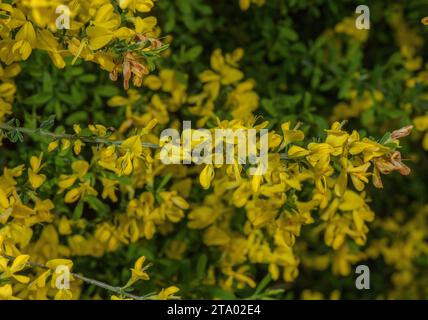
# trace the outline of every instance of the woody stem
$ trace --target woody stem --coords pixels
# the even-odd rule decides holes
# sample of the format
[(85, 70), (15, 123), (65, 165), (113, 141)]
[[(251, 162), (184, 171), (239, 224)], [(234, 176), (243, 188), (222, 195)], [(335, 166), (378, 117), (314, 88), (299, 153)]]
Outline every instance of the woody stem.
[[(36, 135), (40, 136), (47, 137), (53, 140), (58, 140), (65, 139), (74, 141), (79, 140), (83, 142), (94, 144), (121, 145), (123, 142), (123, 140), (111, 140), (103, 138), (93, 138), (81, 137), (77, 135), (64, 133), (60, 134), (51, 132), (40, 128), (36, 129), (32, 129), (28, 128), (11, 126), (4, 123), (0, 123), (0, 130), (7, 131), (17, 131), (24, 134), (29, 135)], [(156, 144), (143, 142), (141, 146), (148, 148), (157, 149), (161, 147)], [(286, 153), (281, 153), (280, 156), (281, 160), (285, 160), (289, 159)]]
[[(138, 296), (125, 292), (119, 287), (115, 287), (100, 281), (83, 276), (76, 273), (69, 273), (75, 278), (81, 280), (89, 284), (91, 284), (97, 286), (125, 297), (130, 298), (137, 300), (143, 300), (146, 298)], [(28, 266), (40, 268), (45, 270), (49, 270), (49, 268), (45, 265), (33, 262), (28, 262), (26, 263)], [(3, 256), (13, 262), (16, 258), (16, 257), (11, 256), (3, 254)]]
[[(4, 123), (0, 123), (0, 130), (11, 132), (9, 131), (16, 131), (28, 135), (36, 135), (40, 136), (47, 137), (53, 140), (59, 140), (64, 139), (76, 141), (74, 140), (80, 140), (83, 142), (95, 144), (120, 145), (124, 142), (121, 140), (111, 140), (103, 138), (93, 138), (83, 137), (76, 135), (63, 133), (61, 134), (54, 133), (40, 128), (36, 129), (32, 129), (28, 128), (11, 126)], [(143, 142), (142, 146), (147, 148), (151, 148), (155, 149), (160, 147), (156, 144)]]

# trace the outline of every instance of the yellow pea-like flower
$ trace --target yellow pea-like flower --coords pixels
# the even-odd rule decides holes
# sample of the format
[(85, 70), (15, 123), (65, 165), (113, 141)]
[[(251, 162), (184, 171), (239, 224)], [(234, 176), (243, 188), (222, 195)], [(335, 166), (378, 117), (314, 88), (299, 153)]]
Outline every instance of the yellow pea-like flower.
[(43, 168), (42, 163), (43, 153), (41, 153), (39, 157), (32, 156), (30, 160), (30, 161), (31, 168), (28, 169), (28, 176), (31, 186), (35, 189), (39, 188), (46, 180), (46, 176), (43, 174), (39, 174), (39, 171)]
[(59, 145), (59, 141), (57, 140), (52, 142), (48, 145), (48, 151), (49, 153), (57, 149)]
[(199, 180), (201, 185), (204, 189), (208, 189), (210, 187), (211, 183), (214, 178), (215, 174), (213, 166), (209, 164), (207, 164), (200, 174)]
[(287, 154), (289, 158), (296, 158), (305, 156), (311, 153), (310, 152), (304, 148), (294, 145), (290, 147)]

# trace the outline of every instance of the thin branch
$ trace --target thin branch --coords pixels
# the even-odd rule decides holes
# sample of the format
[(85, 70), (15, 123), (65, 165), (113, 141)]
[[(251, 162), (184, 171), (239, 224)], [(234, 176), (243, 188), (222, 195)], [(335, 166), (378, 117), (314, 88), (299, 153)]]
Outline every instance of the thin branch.
[[(83, 142), (95, 144), (120, 145), (123, 143), (123, 140), (111, 140), (103, 138), (92, 138), (82, 137), (77, 135), (62, 133), (64, 134), (60, 134), (54, 133), (43, 129), (37, 128), (39, 129), (33, 129), (21, 127), (16, 127), (8, 125), (4, 123), (0, 123), (0, 129), (8, 132), (12, 131), (16, 131), (24, 134), (31, 135), (35, 135), (47, 137), (53, 140), (67, 139), (68, 140), (80, 140)], [(143, 147), (156, 149), (159, 148), (159, 145), (151, 143), (147, 143), (143, 142), (142, 145)]]
[[(81, 137), (77, 135), (62, 133), (64, 134), (59, 134), (55, 133), (42, 129), (33, 129), (21, 127), (17, 127), (11, 126), (0, 122), (0, 130), (9, 131), (17, 131), (29, 135), (37, 135), (51, 138), (53, 140), (59, 140), (63, 139), (72, 140), (80, 140), (83, 142), (95, 144), (120, 145), (123, 143), (123, 140), (111, 140), (103, 138), (93, 138)], [(143, 142), (142, 145), (143, 147), (155, 149), (160, 148), (160, 146), (156, 144)], [(290, 159), (286, 153), (280, 153), (280, 160), (286, 160)]]
[[(115, 287), (100, 281), (83, 276), (76, 273), (69, 273), (75, 278), (81, 280), (89, 284), (91, 284), (102, 288), (120, 295), (125, 297), (130, 298), (137, 300), (145, 300), (150, 297), (146, 296), (137, 296), (126, 292), (120, 287)], [(26, 263), (28, 266), (40, 268), (46, 270), (51, 270), (45, 265), (33, 262), (28, 262)], [(13, 262), (16, 258), (16, 257), (11, 256), (3, 254), (3, 256)]]

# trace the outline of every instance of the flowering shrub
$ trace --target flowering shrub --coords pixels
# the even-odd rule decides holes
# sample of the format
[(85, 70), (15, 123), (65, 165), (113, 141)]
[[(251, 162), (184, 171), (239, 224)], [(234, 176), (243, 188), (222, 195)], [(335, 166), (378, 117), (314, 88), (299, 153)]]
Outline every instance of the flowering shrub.
[[(372, 30), (356, 30), (353, 6), (325, 1), (244, 1), (132, 0), (54, 1), (0, 1), (0, 199), (0, 299), (135, 299), (214, 298), (427, 298), (424, 269), (428, 265), (426, 183), (426, 151), (428, 147), (428, 85), (425, 43), (427, 32), (420, 4), (392, 5), (385, 1), (373, 5), (371, 16), (377, 24)], [(200, 128), (211, 134), (217, 129), (248, 133), (250, 157), (262, 152), (262, 135), (251, 143), (249, 132), (267, 130), (267, 168), (251, 167), (239, 156), (240, 140), (224, 137), (214, 143), (234, 147), (228, 163), (192, 163), (193, 155), (180, 148), (176, 163), (164, 163), (162, 152), (169, 141), (160, 137), (164, 129), (182, 130), (180, 141), (189, 136), (201, 143)], [(371, 266), (373, 289), (369, 293), (355, 289), (354, 270), (357, 263)], [(192, 121), (195, 128), (185, 129), (182, 122)]]

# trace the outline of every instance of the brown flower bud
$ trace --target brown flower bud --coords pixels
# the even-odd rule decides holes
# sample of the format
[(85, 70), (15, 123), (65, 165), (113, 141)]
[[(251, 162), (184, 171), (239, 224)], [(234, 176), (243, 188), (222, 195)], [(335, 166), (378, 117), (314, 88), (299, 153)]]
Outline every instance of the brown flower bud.
[(413, 128), (413, 125), (409, 125), (394, 131), (391, 134), (391, 138), (394, 139), (400, 139), (400, 138), (408, 136), (411, 132)]
[(398, 172), (402, 175), (409, 175), (411, 171), (410, 168), (401, 162), (401, 154), (399, 151), (395, 151), (391, 157), (391, 162), (395, 167)]

